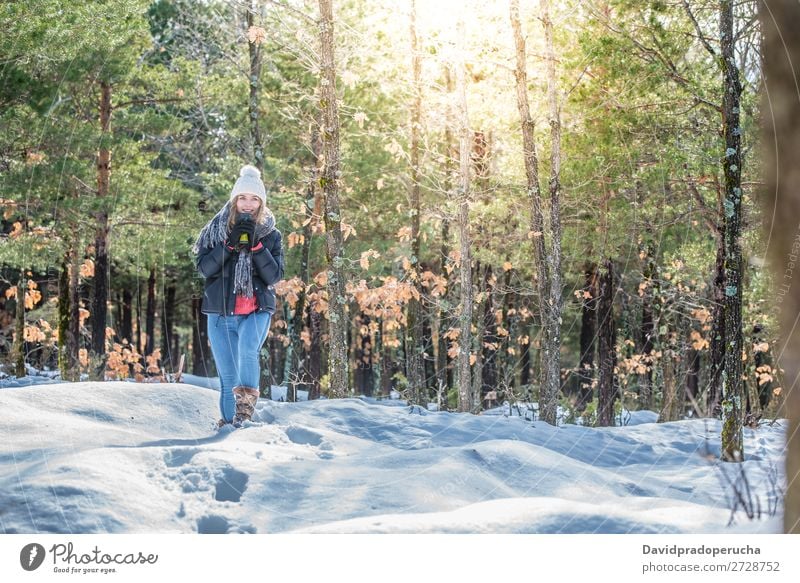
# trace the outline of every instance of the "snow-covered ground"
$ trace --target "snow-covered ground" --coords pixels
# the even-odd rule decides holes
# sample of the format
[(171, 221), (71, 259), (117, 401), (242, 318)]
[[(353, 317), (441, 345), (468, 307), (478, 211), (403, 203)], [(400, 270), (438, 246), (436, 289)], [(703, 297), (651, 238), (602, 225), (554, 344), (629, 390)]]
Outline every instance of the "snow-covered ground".
[[(739, 477), (739, 464), (719, 465), (719, 422), (695, 419), (658, 425), (652, 412), (636, 413), (628, 426), (611, 428), (557, 427), (503, 414), (503, 408), (479, 416), (412, 409), (396, 402), (367, 399), (322, 400), (293, 403), (260, 400), (254, 420), (241, 429), (216, 431), (218, 393), (213, 388), (187, 384), (65, 383), (8, 386), (0, 391), (0, 533), (276, 533), (281, 532), (390, 533), (753, 533), (782, 531), (780, 514), (751, 521), (740, 511), (730, 527), (732, 488), (726, 483)], [(784, 483), (785, 422), (745, 430), (745, 471), (752, 501), (764, 511), (776, 504), (776, 488)]]

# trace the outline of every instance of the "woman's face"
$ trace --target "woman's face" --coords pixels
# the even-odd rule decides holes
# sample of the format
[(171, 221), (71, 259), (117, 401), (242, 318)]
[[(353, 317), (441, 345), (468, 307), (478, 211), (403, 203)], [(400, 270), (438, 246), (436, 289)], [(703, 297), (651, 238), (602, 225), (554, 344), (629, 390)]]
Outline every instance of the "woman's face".
[(242, 194), (236, 197), (236, 206), (237, 212), (241, 214), (244, 213), (255, 215), (260, 208), (261, 202), (260, 198), (256, 195), (252, 194)]

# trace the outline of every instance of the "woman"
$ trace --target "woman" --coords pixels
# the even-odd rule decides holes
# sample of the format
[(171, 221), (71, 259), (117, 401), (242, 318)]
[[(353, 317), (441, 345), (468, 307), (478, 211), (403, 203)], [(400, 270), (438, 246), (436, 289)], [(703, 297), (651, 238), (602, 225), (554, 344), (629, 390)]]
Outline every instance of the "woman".
[(280, 231), (276, 230), (274, 214), (266, 207), (266, 191), (257, 168), (245, 164), (231, 192), (230, 199), (202, 230), (194, 246), (197, 267), (205, 282), (202, 310), (208, 316), (208, 333), (214, 358), (220, 377), (220, 417), (218, 428), (230, 423), (237, 427), (252, 417), (259, 395), (259, 352), (267, 336), (276, 303), (274, 286), (284, 277), (284, 262)]

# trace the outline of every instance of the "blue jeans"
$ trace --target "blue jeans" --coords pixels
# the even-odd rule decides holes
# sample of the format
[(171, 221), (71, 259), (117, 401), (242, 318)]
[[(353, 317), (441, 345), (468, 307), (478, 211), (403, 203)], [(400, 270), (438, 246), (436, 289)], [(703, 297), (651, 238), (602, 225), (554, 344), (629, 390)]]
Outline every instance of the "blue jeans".
[(208, 334), (213, 354), (220, 378), (220, 411), (223, 419), (227, 422), (232, 421), (235, 411), (235, 401), (232, 389), (238, 386), (259, 388), (260, 369), (259, 352), (267, 336), (271, 321), (272, 314), (268, 312), (255, 312), (245, 316), (225, 316), (217, 314), (208, 314)]

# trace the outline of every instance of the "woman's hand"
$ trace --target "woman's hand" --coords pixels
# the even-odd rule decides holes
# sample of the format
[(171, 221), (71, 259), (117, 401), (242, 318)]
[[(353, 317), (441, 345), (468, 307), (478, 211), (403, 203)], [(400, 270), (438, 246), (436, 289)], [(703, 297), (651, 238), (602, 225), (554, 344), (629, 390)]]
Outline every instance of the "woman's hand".
[(251, 248), (256, 242), (254, 241), (255, 233), (255, 223), (249, 214), (243, 214), (233, 227), (228, 237), (226, 244), (229, 248), (239, 251), (244, 248)]

